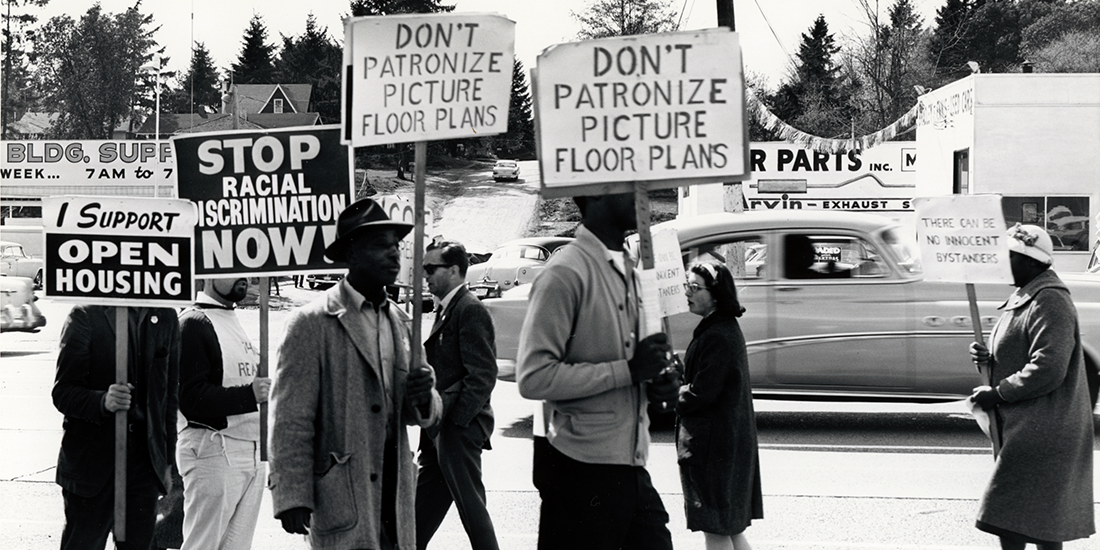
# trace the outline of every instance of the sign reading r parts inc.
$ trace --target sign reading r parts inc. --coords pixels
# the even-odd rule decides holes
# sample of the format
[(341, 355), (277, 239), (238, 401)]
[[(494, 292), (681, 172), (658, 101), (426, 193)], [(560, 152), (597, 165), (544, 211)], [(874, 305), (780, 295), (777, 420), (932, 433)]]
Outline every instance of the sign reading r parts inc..
[(191, 202), (176, 199), (120, 198), (76, 196), (58, 196), (43, 198), (43, 219), (45, 234), (45, 293), (48, 297), (65, 301), (104, 305), (163, 306), (172, 307), (189, 304), (194, 296), (192, 247), (195, 210)]

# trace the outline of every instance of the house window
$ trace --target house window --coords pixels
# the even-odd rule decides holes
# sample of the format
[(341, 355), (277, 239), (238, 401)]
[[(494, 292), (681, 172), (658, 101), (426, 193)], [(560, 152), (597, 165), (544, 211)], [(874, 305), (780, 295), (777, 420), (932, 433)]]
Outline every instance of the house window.
[(274, 99), (274, 111), (277, 115), (283, 113), (283, 100), (281, 99)]

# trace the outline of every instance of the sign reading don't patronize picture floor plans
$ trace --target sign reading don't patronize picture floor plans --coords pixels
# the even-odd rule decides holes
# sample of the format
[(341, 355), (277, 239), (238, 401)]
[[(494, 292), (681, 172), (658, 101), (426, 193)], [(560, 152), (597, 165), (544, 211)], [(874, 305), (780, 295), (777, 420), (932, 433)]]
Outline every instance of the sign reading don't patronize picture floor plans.
[(733, 182), (745, 179), (749, 171), (742, 62), (737, 34), (723, 29), (630, 36), (561, 44), (549, 48), (539, 56), (533, 76), (538, 146), (544, 196), (554, 197), (631, 191), (633, 181), (647, 182), (651, 189), (703, 183)]
[(195, 273), (201, 276), (267, 276), (330, 271), (339, 266), (324, 258), (325, 246), (334, 240), (336, 219), (353, 197), (350, 160), (347, 146), (341, 143), (339, 126), (315, 126), (266, 131), (236, 131), (172, 138), (179, 171), (179, 197), (193, 201), (199, 210), (195, 231)]
[(45, 235), (45, 295), (51, 299), (99, 305), (176, 307), (189, 304), (193, 298), (193, 229), (195, 222), (195, 208), (189, 201), (174, 199), (122, 198), (77, 196), (58, 196), (43, 198), (43, 224)]
[(499, 15), (480, 13), (448, 13), (349, 18), (345, 23), (344, 86), (345, 140), (355, 147), (443, 139), (476, 137), (506, 132), (513, 69), (515, 22)]

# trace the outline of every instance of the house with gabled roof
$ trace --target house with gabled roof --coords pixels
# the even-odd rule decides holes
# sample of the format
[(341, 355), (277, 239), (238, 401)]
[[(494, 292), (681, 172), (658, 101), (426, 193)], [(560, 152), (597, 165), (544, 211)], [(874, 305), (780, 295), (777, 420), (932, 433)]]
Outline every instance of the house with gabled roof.
[[(164, 139), (176, 134), (221, 131), (237, 129), (268, 129), (316, 125), (321, 123), (319, 112), (307, 112), (313, 86), (309, 84), (235, 84), (223, 98), (221, 113), (198, 112), (194, 113), (164, 114), (160, 115), (160, 138)], [(156, 132), (156, 117), (150, 116), (136, 133), (138, 139), (153, 139)], [(234, 109), (236, 113), (236, 122), (234, 125)]]

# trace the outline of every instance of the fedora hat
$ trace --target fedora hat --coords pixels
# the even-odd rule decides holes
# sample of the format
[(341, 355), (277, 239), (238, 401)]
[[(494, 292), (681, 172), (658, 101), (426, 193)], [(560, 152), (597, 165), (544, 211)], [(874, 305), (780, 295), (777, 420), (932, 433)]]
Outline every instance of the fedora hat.
[(397, 234), (398, 238), (402, 238), (413, 229), (413, 224), (392, 221), (383, 210), (382, 206), (372, 199), (364, 198), (356, 201), (341, 212), (337, 221), (336, 238), (325, 250), (325, 256), (334, 261), (344, 261), (346, 249), (353, 237), (369, 231), (394, 230)]

